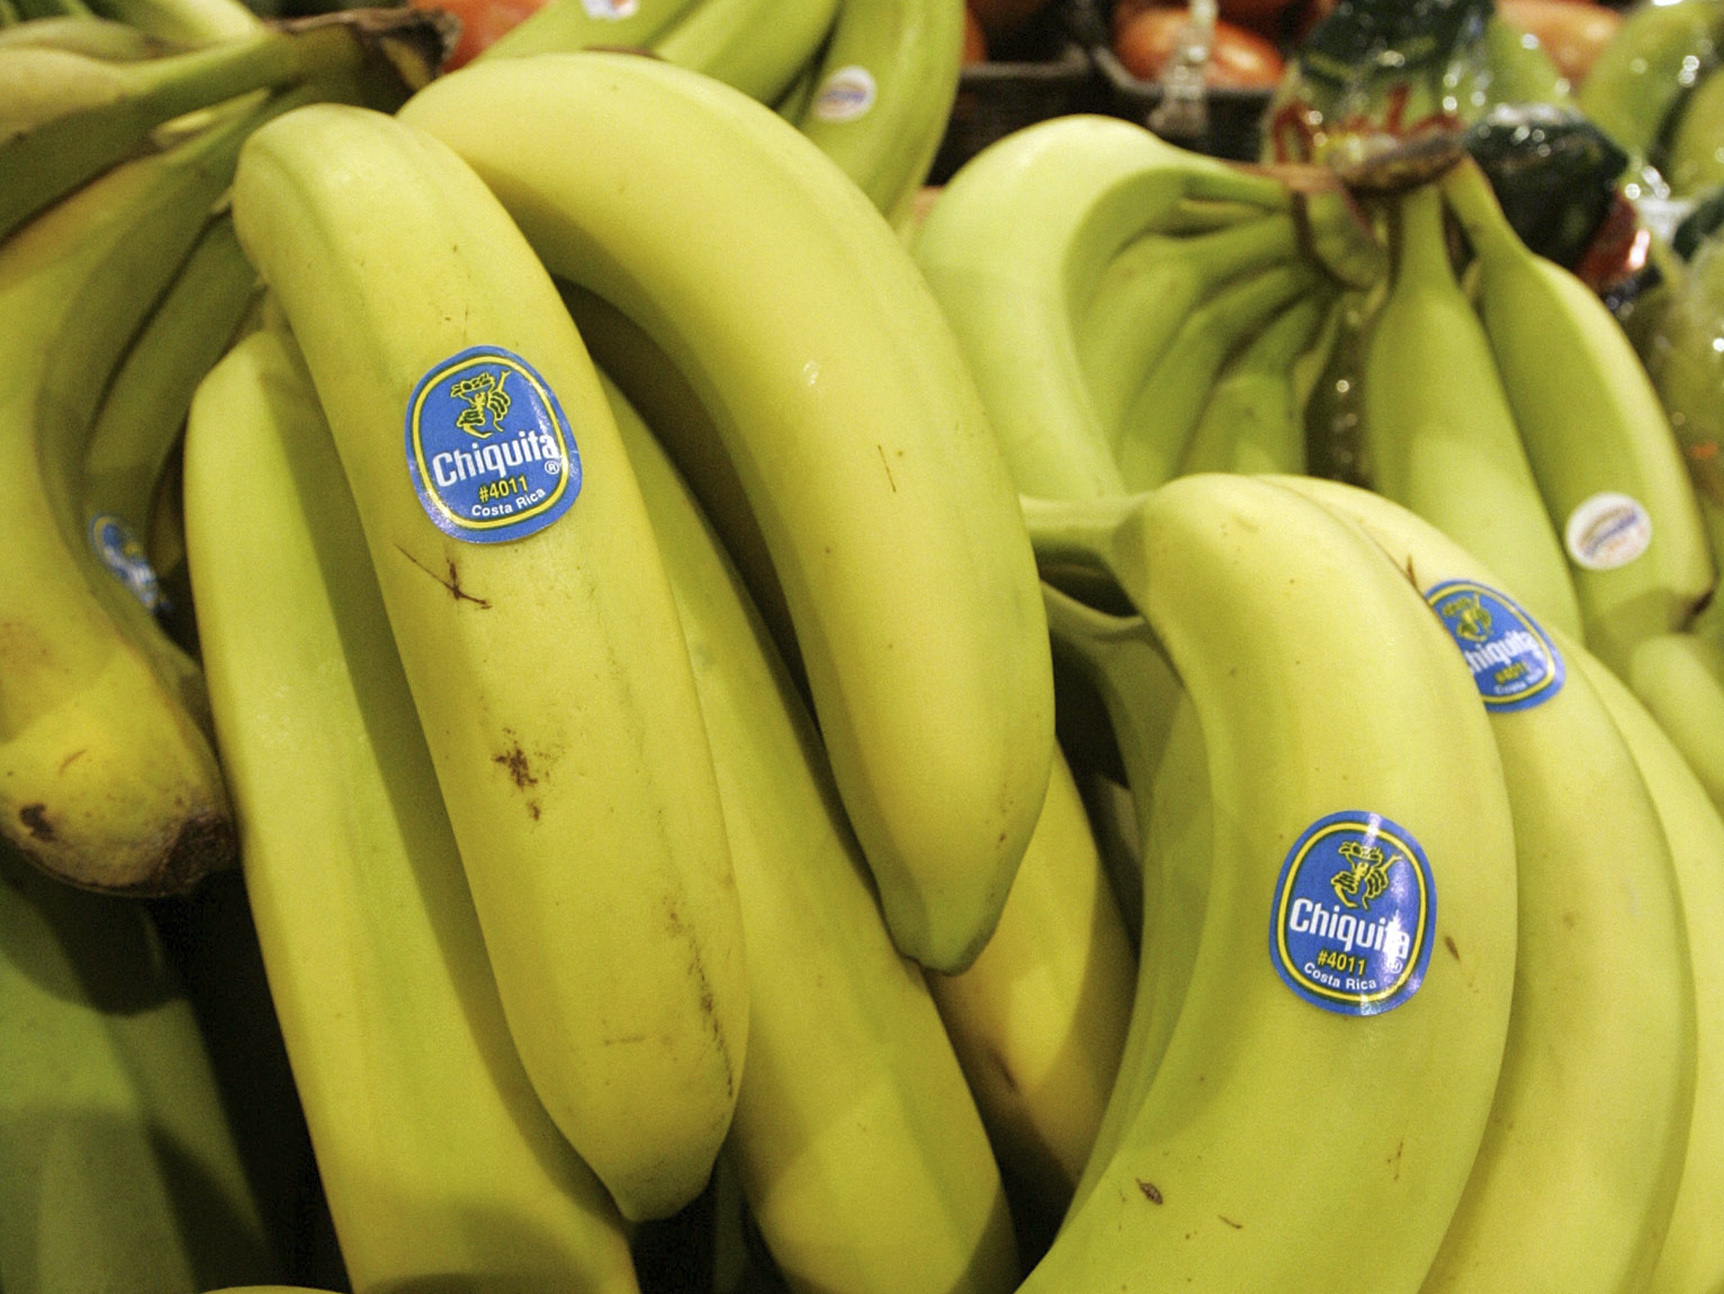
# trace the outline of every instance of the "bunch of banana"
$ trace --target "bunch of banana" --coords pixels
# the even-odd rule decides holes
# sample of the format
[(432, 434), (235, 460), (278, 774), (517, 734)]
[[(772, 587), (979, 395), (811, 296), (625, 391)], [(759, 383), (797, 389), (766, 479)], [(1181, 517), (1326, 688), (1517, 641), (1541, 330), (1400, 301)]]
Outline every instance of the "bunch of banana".
[(1167, 879), (1145, 889), (1143, 945), (1132, 1028), (1106, 1130), (1070, 1212), (1022, 1290), (1343, 1290), (1416, 1291), (1439, 1249), (1485, 1135), (1508, 1038), (1516, 950), (1514, 829), (1501, 759), (1467, 668), (1404, 574), (1361, 532), (1295, 492), (1240, 473), (1200, 473), (1113, 500), (1026, 503), (1033, 543), (1050, 567), (1085, 566), (1112, 585), (1117, 611), (1093, 606), (1049, 583), (1050, 627), (1064, 650), (1090, 660), (1122, 731), (1166, 732), (1147, 761), (1128, 753), (1139, 740), (1120, 738), (1145, 830), (1145, 864), (1158, 859)]
[(1369, 287), (1385, 264), (1378, 239), (1337, 185), (1313, 181), (1307, 172), (1251, 168), (1185, 150), (1121, 119), (1080, 114), (1045, 121), (1005, 136), (970, 159), (944, 187), (916, 231), (912, 252), (962, 343), (1018, 488), (1027, 495), (1058, 499), (1102, 497), (1155, 487), (1191, 463), (1235, 463), (1302, 471), (1305, 466), (1303, 408), (1335, 332), (1330, 325), (1344, 286)]
[(46, 876), (8, 847), (0, 846), (0, 1282), (13, 1294), (115, 1289), (187, 1294), (219, 1284), (279, 1280), (285, 1271), (265, 1224), (218, 1087), (210, 1050), (145, 904), (81, 891)]
[(0, 288), (9, 322), (1, 347), (0, 434), (14, 464), (6, 488), (8, 571), (2, 582), (8, 629), (0, 649), (1, 836), (46, 870), (81, 886), (146, 895), (184, 891), (234, 860), (233, 830), (196, 659), (167, 631), (162, 587), (144, 552), (155, 498), (174, 454), (193, 386), (229, 341), (253, 298), (255, 279), (222, 209), (241, 144), (261, 123), (320, 98), (395, 108), (431, 74), (425, 18), (398, 14), (285, 24), (223, 20), (224, 7), (192, 5), (23, 18), (0, 31)]
[(633, 4), (594, 4), (592, 0), (551, 0), (489, 46), (478, 58), (503, 58), (595, 48), (634, 48), (719, 80), (773, 108), (819, 145), (897, 226), (908, 221), (912, 202), (929, 172), (955, 99), (963, 57), (964, 0), (641, 0)]
[[(400, 110), (401, 121), (449, 143), (492, 188), (551, 272), (610, 304), (670, 360), (705, 413), (668, 428), (671, 447), (763, 605), (785, 607), (793, 638), (779, 644), (804, 677), (840, 794), (875, 881), (896, 947), (932, 970), (964, 970), (990, 937), (1045, 798), (1054, 742), (1051, 665), (1034, 561), (1012, 485), (961, 353), (939, 308), (891, 224), (820, 149), (771, 110), (718, 81), (659, 60), (589, 51), (479, 62), (437, 79)], [(686, 215), (701, 212), (701, 237), (690, 238)]]

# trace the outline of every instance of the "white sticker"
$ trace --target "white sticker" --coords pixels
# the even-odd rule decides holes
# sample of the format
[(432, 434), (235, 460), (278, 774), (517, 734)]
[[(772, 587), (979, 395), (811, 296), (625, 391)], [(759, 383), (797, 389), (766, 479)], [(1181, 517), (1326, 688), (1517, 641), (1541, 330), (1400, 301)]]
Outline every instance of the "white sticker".
[(1566, 548), (1575, 562), (1586, 569), (1607, 570), (1624, 566), (1642, 555), (1650, 544), (1652, 533), (1651, 519), (1645, 508), (1635, 499), (1625, 494), (1606, 492), (1592, 495), (1573, 510), (1565, 526)]
[(583, 0), (583, 6), (589, 17), (598, 20), (620, 20), (634, 15), (638, 9), (638, 0)]
[(877, 96), (876, 81), (866, 68), (856, 65), (849, 65), (835, 70), (822, 82), (813, 99), (812, 112), (817, 119), (830, 122), (850, 121), (862, 117), (872, 109)]

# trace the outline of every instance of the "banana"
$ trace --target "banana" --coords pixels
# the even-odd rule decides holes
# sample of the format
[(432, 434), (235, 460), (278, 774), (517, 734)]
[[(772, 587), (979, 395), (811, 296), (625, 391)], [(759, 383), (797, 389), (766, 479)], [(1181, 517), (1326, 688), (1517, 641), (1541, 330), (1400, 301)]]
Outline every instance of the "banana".
[(89, 8), (104, 17), (132, 24), (162, 39), (190, 45), (215, 44), (248, 36), (266, 24), (262, 18), (241, 0), (88, 0)]
[(929, 973), (929, 987), (981, 1110), (1012, 1194), (1025, 1218), (1049, 1229), (1064, 1213), (1087, 1158), (1117, 1073), (1131, 1012), (1136, 959), (1073, 773), (1057, 751), (1048, 796), (993, 937), (970, 968), (957, 977)]
[[(1201, 731), (1189, 698), (1170, 671), (1142, 615), (1117, 615), (1096, 610), (1051, 582), (1044, 585), (1051, 632), (1061, 654), (1071, 656), (1096, 684), (1110, 713), (1125, 767), (1134, 819), (1138, 885), (1143, 896), (1137, 909), (1139, 958), (1128, 1021), (1114, 1080), (1070, 1195), (1067, 1214), (1083, 1207), (1154, 1078), (1190, 980), (1207, 900), (1211, 851), (1207, 769)], [(1052, 531), (1032, 522), (1045, 537)], [(1027, 509), (1045, 506), (1028, 500)]]
[(1652, 714), (1617, 676), (1589, 653), (1581, 653), (1577, 663), (1605, 703), (1636, 760), (1662, 820), (1678, 873), (1697, 1001), (1696, 1092), (1680, 1185), (1656, 1265), (1645, 1287), (1647, 1294), (1708, 1294), (1724, 1288), (1724, 1234), (1716, 1224), (1716, 1202), (1724, 1191), (1724, 1004), (1724, 954), (1715, 935), (1724, 919), (1724, 823), (1714, 802)]
[(1145, 373), (1165, 355), (1185, 319), (1202, 304), (1241, 279), (1296, 262), (1299, 252), (1299, 224), (1289, 212), (1244, 219), (1216, 230), (1194, 235), (1151, 233), (1133, 239), (1107, 262), (1096, 284), (1073, 319), (1073, 339), (1089, 396), (1110, 445), (1123, 422), (1130, 400), (1142, 386)]
[(474, 60), (519, 57), (527, 54), (605, 46), (649, 48), (655, 38), (701, 0), (548, 0), (488, 45)]
[(184, 1294), (216, 1285), (279, 1279), (281, 1258), (273, 1251), (218, 1088), (210, 1049), (144, 903), (80, 891), (43, 874), (6, 846), (0, 847), (0, 1092), (0, 1279), (11, 1294), (127, 1289), (146, 1294)]
[(1585, 649), (1558, 630), (1544, 630), (1482, 564), (1425, 522), (1381, 496), (1338, 483), (1288, 476), (1285, 485), (1363, 527), (1400, 567), (1448, 629), (1475, 676), (1500, 752), (1514, 823), (1519, 905), (1514, 992), (1506, 1048), (1491, 1117), (1465, 1194), (1422, 1289), (1428, 1294), (1505, 1289), (1610, 1294), (1644, 1289), (1673, 1211), (1695, 1098), (1696, 1026), (1694, 983), (1679, 878), (1658, 810), (1606, 705), (1577, 661)]
[(1646, 174), (1647, 165), (1655, 163), (1666, 130), (1704, 68), (1717, 62), (1724, 47), (1724, 5), (1717, 0), (1676, 0), (1672, 2), (1633, 5), (1610, 41), (1601, 49), (1574, 95), (1575, 106), (1631, 157), (1624, 177), (1632, 197), (1663, 183), (1656, 173)]
[(216, 757), (185, 700), (186, 660), (176, 663), (160, 625), (106, 570), (89, 543), (81, 495), (83, 459), (102, 390), (135, 333), (179, 269), (228, 183), (240, 145), (256, 125), (310, 97), (306, 90), (241, 104), (176, 146), (110, 170), (0, 244), (0, 308), (11, 322), (0, 341), (0, 450), (13, 465), (0, 492), (8, 527), (7, 561), (0, 565), (0, 601), (9, 616), (0, 656), (0, 831), (39, 865), (82, 886), (147, 893), (190, 889), (204, 874), (234, 862), (232, 823)]
[(1012, 1291), (1020, 1273), (1007, 1200), (987, 1133), (920, 969), (893, 948), (854, 836), (845, 822), (814, 724), (752, 606), (740, 577), (663, 449), (618, 389), (608, 388), (674, 590), (712, 742), (745, 922), (750, 964), (750, 1049), (725, 1153), (776, 1264), (795, 1291), (996, 1292)]
[[(1071, 323), (1121, 248), (1178, 220), (1187, 203), (1233, 202), (1267, 215), (1292, 215), (1293, 193), (1275, 178), (1168, 144), (1141, 126), (1116, 118), (1078, 112), (1038, 122), (1001, 138), (972, 157), (947, 183), (915, 235), (913, 256), (946, 315), (986, 403), (994, 431), (1019, 491), (1048, 498), (1103, 497), (1123, 492), (1124, 484), (1112, 452), (1111, 428), (1086, 383)], [(1274, 260), (1296, 233), (1286, 226), (1270, 229), (1267, 245), (1252, 242), (1249, 263), (1255, 264), (1258, 249)], [(1209, 286), (1200, 261), (1173, 274), (1188, 293), (1203, 294)], [(1224, 253), (1219, 257), (1227, 273), (1235, 263)]]
[(1684, 627), (1713, 588), (1716, 575), (1695, 491), (1671, 422), (1644, 364), (1600, 297), (1573, 273), (1530, 250), (1508, 222), (1481, 167), (1465, 158), (1441, 180), (1444, 200), (1458, 217), (1477, 256), (1476, 303), (1524, 447), (1548, 514), (1562, 524), (1586, 647), (1621, 673), (1638, 642), (1655, 635)]
[(1721, 127), (1724, 123), (1724, 76), (1719, 75), (1719, 64), (1715, 64), (1700, 73), (1667, 126), (1661, 169), (1673, 196), (1680, 198), (1698, 198), (1714, 191), (1724, 182), (1724, 158), (1720, 158), (1718, 142)]
[(807, 101), (791, 120), (847, 173), (896, 227), (903, 227), (944, 137), (958, 89), (963, 54), (964, 0), (842, 0), (814, 65), (814, 83)]
[[(722, 444), (696, 446), (692, 457), (727, 459), (773, 561), (770, 575), (744, 569), (752, 587), (781, 586), (835, 779), (879, 889), (896, 946), (933, 970), (965, 968), (990, 936), (1045, 794), (1053, 747), (1051, 662), (1032, 555), (1012, 487), (972, 381), (937, 305), (891, 225), (832, 161), (785, 120), (721, 82), (660, 61), (590, 51), (467, 67), (430, 85), (401, 109), (400, 118), (448, 141), (500, 196), (552, 272), (608, 300), (654, 338), (707, 407)], [(546, 130), (579, 122), (579, 143), (545, 156)], [(703, 236), (690, 239), (684, 215), (702, 211)]]
[(1397, 235), (1393, 282), (1371, 321), (1361, 373), (1362, 431), (1374, 488), (1438, 527), (1491, 568), (1542, 623), (1580, 638), (1582, 618), (1561, 539), (1547, 513), (1487, 336), (1453, 271), (1447, 246), (1442, 192), (1433, 182), (1404, 191), (1396, 201)]
[(109, 569), (151, 611), (164, 610), (165, 593), (144, 549), (159, 484), (181, 437), (193, 389), (229, 346), (255, 298), (256, 276), (237, 241), (230, 217), (218, 214), (202, 234), (171, 285), (136, 336), (103, 397), (91, 429), (83, 465), (83, 505), (89, 539)]
[[(1507, 1035), (1515, 952), (1515, 857), (1508, 796), (1491, 731), (1464, 664), (1406, 579), (1369, 539), (1305, 498), (1256, 478), (1216, 473), (1182, 477), (1116, 505), (1115, 515), (1031, 525), (1036, 543), (1091, 550), (1137, 606), (1192, 700), (1206, 753), (1213, 847), (1203, 922), (1189, 984), (1159, 1064), (1110, 1161), (1021, 1288), (1027, 1294), (1050, 1290), (1416, 1290), (1436, 1252), (1483, 1135)], [(1369, 1217), (1369, 1227), (1336, 1226), (1337, 1220)]]
[(1211, 471), (1304, 473), (1307, 467), (1305, 412), (1316, 376), (1327, 363), (1337, 324), (1336, 294), (1315, 292), (1302, 296), (1239, 348), (1217, 375), (1176, 469), (1182, 474)]
[(507, 1281), (510, 1289), (636, 1291), (625, 1229), (612, 1201), (544, 1111), (514, 1048), (427, 747), (388, 626), (357, 513), (313, 388), (290, 338), (269, 327), (244, 338), (199, 383), (186, 438), (187, 543), (219, 738), (240, 818), (245, 884), (271, 989), (347, 1272), (356, 1291), (391, 1289), (417, 1281)]
[(0, 48), (45, 47), (114, 61), (127, 61), (161, 56), (182, 48), (129, 24), (91, 14), (78, 14), (16, 22), (9, 26), (0, 25)]
[[(746, 1049), (747, 993), (741, 923), (719, 798), (687, 654), (644, 508), (593, 366), (543, 266), (485, 184), (439, 140), (392, 115), (345, 105), (311, 105), (255, 132), (242, 153), (231, 200), (237, 235), (300, 344), (342, 457), (465, 868), (512, 1036), (548, 1112), (633, 1221), (673, 1213), (700, 1193), (729, 1124)], [(527, 59), (483, 64), (516, 78)]]
[[(0, 46), (0, 165), (10, 177), (0, 189), (0, 237), (115, 163), (150, 149), (152, 133), (173, 119), (256, 90), (316, 81), (353, 87), (327, 91), (326, 97), (355, 98), (363, 77), (373, 106), (391, 111), (408, 92), (380, 66), (392, 43), (400, 43), (425, 23), (421, 15), (408, 16), (270, 25), (205, 46), (153, 57), (120, 60), (57, 46), (31, 45)], [(391, 34), (391, 26), (409, 35)]]
[(1724, 709), (1724, 643), (1699, 633), (1678, 631), (1649, 637), (1637, 645), (1619, 674), (1681, 752), (1710, 795), (1724, 813)]
[(841, 7), (840, 0), (704, 0), (684, 12), (651, 42), (652, 53), (673, 64), (709, 76), (764, 104), (773, 104), (793, 85), (802, 69), (818, 56)]
[(1251, 273), (1225, 285), (1195, 305), (1182, 320), (1163, 354), (1150, 366), (1117, 431), (1114, 453), (1128, 491), (1147, 491), (1176, 475), (1217, 379), (1229, 359), (1279, 315), (1303, 299), (1321, 300), (1322, 277), (1312, 265), (1296, 261)]

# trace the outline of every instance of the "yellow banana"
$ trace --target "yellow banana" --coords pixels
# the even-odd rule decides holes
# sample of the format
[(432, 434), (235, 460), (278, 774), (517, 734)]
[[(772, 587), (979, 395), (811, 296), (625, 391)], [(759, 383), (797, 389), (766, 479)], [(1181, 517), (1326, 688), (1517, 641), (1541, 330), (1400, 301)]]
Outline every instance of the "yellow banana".
[(813, 78), (806, 101), (791, 119), (851, 176), (894, 225), (902, 228), (945, 134), (958, 88), (962, 63), (965, 9), (962, 0), (841, 0), (828, 38), (812, 62)]
[[(486, 185), (441, 141), (394, 116), (341, 105), (313, 105), (275, 121), (248, 140), (233, 184), (234, 227), (300, 344), (341, 454), (464, 864), (512, 1036), (548, 1112), (633, 1220), (675, 1212), (701, 1192), (729, 1123), (746, 1048), (747, 991), (740, 917), (717, 789), (690, 666), (643, 504), (592, 364), (543, 266)], [(528, 60), (485, 63), (512, 81)]]
[(1577, 664), (1606, 704), (1636, 760), (1662, 820), (1677, 869), (1695, 986), (1697, 1031), (1695, 1100), (1681, 1177), (1670, 1222), (1646, 1289), (1647, 1294), (1711, 1294), (1724, 1288), (1724, 1232), (1716, 1225), (1716, 1202), (1724, 1193), (1724, 1004), (1724, 952), (1715, 935), (1724, 919), (1724, 818), (1656, 719), (1617, 676), (1589, 653), (1582, 653)]
[[(950, 322), (983, 397), (1018, 490), (1051, 499), (1117, 495), (1124, 487), (1112, 450), (1112, 425), (1086, 377), (1072, 322), (1120, 250), (1136, 239), (1180, 224), (1185, 204), (1222, 201), (1287, 220), (1261, 229), (1267, 238), (1214, 239), (1222, 273), (1232, 268), (1236, 242), (1249, 264), (1296, 244), (1292, 194), (1279, 180), (1164, 142), (1142, 126), (1113, 117), (1074, 113), (1017, 130), (971, 158), (946, 184), (913, 238), (914, 257)], [(1180, 264), (1169, 294), (1203, 292), (1211, 281), (1208, 259)]]
[(1217, 375), (1177, 467), (1180, 474), (1209, 471), (1304, 473), (1307, 467), (1305, 411), (1316, 377), (1328, 360), (1338, 321), (1334, 293), (1313, 292), (1296, 300), (1230, 357)]
[(1501, 755), (1514, 823), (1519, 907), (1513, 1008), (1495, 1102), (1469, 1185), (1424, 1285), (1425, 1294), (1502, 1290), (1619, 1294), (1644, 1288), (1673, 1209), (1694, 1101), (1696, 1038), (1694, 985), (1678, 875), (1657, 809), (1606, 704), (1577, 663), (1584, 650), (1560, 631), (1542, 628), (1480, 562), (1406, 509), (1358, 488), (1301, 476), (1276, 479), (1364, 528), (1424, 596), (1472, 670)]
[[(1091, 551), (1141, 612), (1192, 699), (1207, 756), (1213, 851), (1203, 923), (1189, 984), (1157, 1070), (1105, 1167), (1021, 1290), (1117, 1290), (1416, 1290), (1441, 1241), (1484, 1132), (1508, 1026), (1515, 948), (1514, 836), (1500, 760), (1465, 666), (1422, 601), (1372, 541), (1306, 499), (1252, 477), (1202, 473), (1118, 502), (1113, 516), (1031, 519), (1038, 552)], [(1370, 1227), (1335, 1226), (1336, 1219), (1365, 1217)]]
[(1073, 772), (1057, 751), (1048, 796), (993, 937), (970, 968), (956, 977), (929, 973), (929, 986), (981, 1110), (1023, 1223), (1049, 1228), (1063, 1215), (1087, 1159), (1118, 1070), (1130, 1016), (1136, 971), (1133, 949)]
[(1395, 262), (1391, 286), (1371, 319), (1362, 366), (1362, 432), (1373, 488), (1435, 525), (1499, 574), (1525, 606), (1546, 625), (1580, 638), (1582, 618), (1562, 541), (1546, 510), (1486, 333), (1456, 278), (1449, 257), (1441, 190), (1432, 182), (1404, 191), (1395, 201)]
[(792, 86), (805, 66), (819, 55), (841, 6), (839, 0), (704, 0), (686, 10), (651, 42), (650, 48), (659, 58), (715, 79), (764, 104), (773, 104)]
[(476, 60), (603, 46), (648, 48), (653, 40), (699, 0), (548, 0), (474, 56)]
[(83, 507), (90, 540), (112, 573), (151, 611), (165, 612), (166, 594), (145, 550), (154, 503), (164, 474), (180, 441), (194, 386), (228, 347), (255, 299), (256, 276), (239, 245), (226, 214), (214, 217), (130, 347), (105, 392), (90, 433), (83, 464)]
[(503, 1279), (511, 1289), (636, 1291), (623, 1223), (597, 1179), (552, 1123), (529, 1082), (510, 1036), (455, 842), (367, 553), (361, 524), (313, 387), (290, 338), (268, 327), (242, 339), (199, 383), (186, 440), (187, 543), (217, 730), (241, 822), (245, 890), (346, 1270), (356, 1291), (380, 1291), (430, 1279), (473, 1286)]
[(1457, 215), (1477, 256), (1477, 308), (1546, 509), (1563, 531), (1586, 647), (1621, 674), (1636, 644), (1649, 636), (1683, 628), (1712, 589), (1716, 575), (1693, 483), (1659, 394), (1628, 337), (1597, 293), (1571, 272), (1528, 248), (1507, 220), (1481, 167), (1463, 159), (1442, 180), (1443, 199)]
[(239, 145), (257, 124), (309, 96), (292, 90), (285, 98), (248, 99), (174, 147), (111, 170), (0, 244), (0, 306), (9, 322), (0, 341), (0, 446), (13, 465), (0, 492), (7, 529), (7, 560), (0, 567), (0, 605), (6, 606), (8, 629), (0, 638), (0, 831), (38, 864), (79, 884), (103, 889), (160, 892), (189, 889), (204, 874), (234, 862), (232, 824), (216, 758), (186, 701), (185, 679), (192, 667), (136, 598), (109, 574), (89, 543), (81, 496), (84, 457), (102, 389), (161, 293), (173, 279), (229, 182)]
[(845, 822), (817, 732), (728, 557), (666, 454), (619, 390), (608, 388), (677, 599), (717, 768), (748, 941), (751, 998), (749, 1055), (725, 1152), (775, 1264), (793, 1291), (1008, 1294), (1020, 1276), (1007, 1199), (987, 1133), (920, 969), (893, 948), (854, 836)]
[[(1014, 492), (959, 349), (896, 232), (830, 158), (771, 110), (717, 81), (654, 59), (592, 52), (470, 66), (431, 84), (401, 110), (402, 119), (448, 141), (501, 197), (551, 271), (609, 301), (653, 337), (704, 402), (723, 444), (695, 446), (694, 457), (728, 459), (771, 556), (771, 572), (744, 569), (751, 585), (781, 588), (839, 790), (878, 885), (896, 946), (930, 968), (952, 971), (968, 965), (991, 933), (1044, 797), (1053, 743), (1051, 664), (1034, 563)], [(701, 211), (702, 237), (690, 238), (685, 215)], [(569, 130), (566, 147), (544, 147), (558, 128)]]
[(1650, 636), (1635, 646), (1623, 670), (1617, 671), (1683, 755), (1714, 801), (1724, 813), (1724, 642), (1699, 633), (1678, 631)]
[(1204, 406), (1226, 362), (1275, 317), (1304, 298), (1319, 298), (1323, 281), (1317, 268), (1299, 260), (1240, 276), (1195, 305), (1182, 320), (1163, 354), (1149, 367), (1116, 432), (1115, 454), (1128, 491), (1149, 490), (1178, 474), (1180, 464), (1202, 418)]

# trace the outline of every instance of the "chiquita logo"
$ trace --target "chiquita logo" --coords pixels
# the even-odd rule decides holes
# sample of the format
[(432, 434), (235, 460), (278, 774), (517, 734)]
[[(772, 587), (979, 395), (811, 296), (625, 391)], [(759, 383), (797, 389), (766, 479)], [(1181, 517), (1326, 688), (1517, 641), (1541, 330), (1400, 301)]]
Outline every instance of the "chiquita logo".
[(1426, 599), (1452, 637), (1470, 671), (1488, 711), (1505, 711), (1529, 708), (1550, 699), (1561, 690), (1565, 677), (1564, 661), (1552, 641), (1529, 614), (1506, 595), (1481, 584), (1461, 579), (1439, 583), (1426, 592)]
[(1281, 978), (1300, 998), (1338, 1014), (1365, 1016), (1382, 1013), (1406, 1001), (1419, 987), (1427, 966), (1435, 927), (1435, 889), (1427, 859), (1409, 832), (1380, 815), (1356, 810), (1325, 815), (1300, 835), (1284, 861), (1276, 893), (1270, 933), (1271, 957)]
[(572, 432), (553, 392), (527, 361), (502, 348), (473, 346), (429, 370), (415, 386), (406, 415), (406, 454), (414, 489), (431, 520), (448, 535), (474, 542), (498, 542), (521, 538), (547, 526), (566, 511), (581, 488), (581, 467)]
[(106, 568), (126, 585), (144, 607), (152, 612), (165, 608), (165, 601), (157, 577), (144, 546), (130, 527), (121, 517), (105, 512), (93, 518), (89, 528), (89, 536), (93, 549)]

